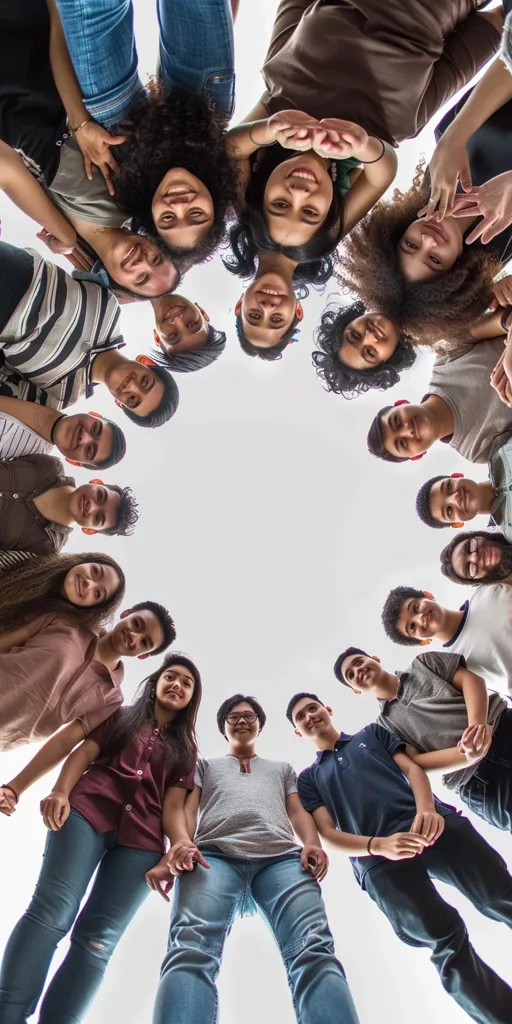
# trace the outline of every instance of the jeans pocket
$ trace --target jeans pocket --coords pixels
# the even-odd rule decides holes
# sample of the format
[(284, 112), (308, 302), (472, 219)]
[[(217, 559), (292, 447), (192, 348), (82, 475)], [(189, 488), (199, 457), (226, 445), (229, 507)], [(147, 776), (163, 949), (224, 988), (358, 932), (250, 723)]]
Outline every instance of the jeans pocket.
[(460, 796), (470, 809), (474, 813), (485, 820), (489, 820), (487, 804), (487, 783), (476, 775), (474, 775), (469, 784), (464, 789)]
[(231, 117), (233, 112), (235, 99), (235, 73), (232, 71), (222, 71), (213, 73), (206, 79), (203, 91), (213, 104), (216, 112), (224, 118), (227, 122)]

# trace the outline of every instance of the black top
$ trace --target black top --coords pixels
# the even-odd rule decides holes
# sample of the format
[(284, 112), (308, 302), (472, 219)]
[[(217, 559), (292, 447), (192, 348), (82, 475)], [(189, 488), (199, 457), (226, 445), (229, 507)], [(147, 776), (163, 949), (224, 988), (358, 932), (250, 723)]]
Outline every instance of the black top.
[[(495, 112), (470, 138), (467, 144), (467, 150), (473, 185), (481, 185), (499, 174), (512, 170), (512, 99)], [(495, 251), (504, 265), (512, 258), (512, 224), (486, 245), (481, 247), (486, 250)], [(435, 130), (436, 142), (440, 139), (461, 109), (473, 90), (469, 90), (440, 121)]]

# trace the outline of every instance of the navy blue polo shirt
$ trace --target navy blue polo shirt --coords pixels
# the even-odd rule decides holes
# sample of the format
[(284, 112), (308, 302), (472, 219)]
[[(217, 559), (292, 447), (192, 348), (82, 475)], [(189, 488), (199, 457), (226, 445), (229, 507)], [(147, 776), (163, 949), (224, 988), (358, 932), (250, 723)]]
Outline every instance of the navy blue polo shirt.
[[(311, 813), (321, 806), (325, 806), (339, 830), (357, 835), (378, 836), (389, 836), (397, 832), (408, 832), (416, 814), (414, 795), (408, 781), (391, 757), (395, 752), (405, 750), (405, 743), (375, 722), (352, 736), (342, 733), (333, 750), (318, 751), (315, 763), (301, 772), (298, 778), (298, 792), (304, 808)], [(355, 876), (363, 888), (366, 871), (387, 859), (379, 856), (350, 857)], [(444, 817), (456, 812), (454, 808), (435, 799), (436, 811)]]

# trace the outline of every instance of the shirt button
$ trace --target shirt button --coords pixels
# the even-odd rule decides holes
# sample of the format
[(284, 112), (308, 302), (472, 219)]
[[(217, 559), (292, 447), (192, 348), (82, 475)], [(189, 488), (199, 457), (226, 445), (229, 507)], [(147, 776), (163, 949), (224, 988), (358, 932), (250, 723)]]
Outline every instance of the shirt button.
[(131, 811), (132, 807), (132, 805), (131, 804), (127, 804), (125, 808), (126, 811)]
[(137, 769), (137, 774), (138, 776), (142, 776), (143, 772), (143, 771), (139, 769), (138, 771)]
[(17, 499), (19, 495), (17, 494), (19, 493), (14, 493), (13, 496), (14, 499)]

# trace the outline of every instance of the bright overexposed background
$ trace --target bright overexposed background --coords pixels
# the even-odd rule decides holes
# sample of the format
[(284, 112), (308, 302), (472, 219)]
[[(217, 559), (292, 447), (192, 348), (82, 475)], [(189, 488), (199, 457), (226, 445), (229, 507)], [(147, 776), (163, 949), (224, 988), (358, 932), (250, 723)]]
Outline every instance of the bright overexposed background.
[[(129, 451), (123, 463), (104, 474), (104, 480), (133, 486), (143, 512), (134, 537), (128, 539), (73, 536), (67, 550), (105, 549), (122, 563), (129, 583), (124, 607), (147, 597), (163, 602), (175, 617), (178, 647), (196, 660), (204, 680), (204, 697), (199, 718), (200, 749), (209, 756), (224, 754), (226, 745), (215, 727), (215, 711), (223, 699), (238, 690), (257, 696), (269, 715), (258, 749), (263, 756), (289, 760), (298, 771), (313, 759), (314, 749), (296, 737), (283, 715), (289, 696), (298, 690), (314, 690), (335, 709), (335, 723), (350, 733), (377, 716), (373, 698), (355, 697), (335, 682), (331, 666), (342, 647), (353, 643), (381, 656), (388, 670), (407, 667), (408, 649), (392, 646), (383, 632), (379, 615), (389, 588), (402, 582), (430, 590), (449, 607), (458, 607), (469, 593), (440, 577), (439, 552), (451, 535), (427, 529), (415, 516), (416, 489), (430, 475), (458, 470), (483, 480), (486, 467), (469, 467), (449, 447), (438, 445), (420, 462), (396, 467), (374, 459), (366, 451), (369, 422), (390, 396), (373, 392), (352, 403), (323, 391), (311, 365), (313, 333), (327, 300), (337, 292), (335, 283), (308, 298), (299, 340), (273, 365), (245, 357), (236, 340), (233, 311), (242, 286), (217, 260), (188, 274), (181, 291), (207, 309), (215, 326), (228, 332), (228, 347), (220, 360), (203, 372), (178, 376), (181, 400), (177, 416), (158, 432), (136, 429), (99, 389), (90, 406), (118, 420), (125, 428)], [(460, 1024), (468, 1018), (442, 990), (426, 951), (407, 948), (394, 935), (389, 924), (355, 882), (348, 860), (334, 855), (323, 889), (330, 922), (363, 1024), (413, 1019), (416, 1024)], [(295, 1019), (279, 954), (263, 922), (256, 918), (237, 922), (227, 943), (220, 983), (220, 1024), (292, 1023)], [(165, 950), (170, 908), (152, 892), (117, 949), (100, 993), (86, 1017), (86, 1024), (149, 1023), (159, 968)], [(12, 820), (0, 816), (1, 899), (0, 950), (29, 900), (38, 875), (45, 836), (37, 805), (53, 784), (50, 776), (25, 794)], [(244, 117), (261, 94), (260, 70), (277, 5), (276, 0), (243, 1), (236, 28), (237, 118)], [(440, 886), (444, 896), (462, 911), (477, 951), (511, 983), (510, 937), (503, 926), (488, 921), (452, 889)], [(156, 59), (156, 18), (153, 0), (136, 0), (136, 26), (142, 77), (152, 72)], [(149, 303), (122, 308), (123, 330), (130, 354), (150, 351), (153, 322)], [(39, 248), (34, 226), (2, 197), (2, 237), (11, 243)], [(390, 397), (420, 401), (426, 390), (432, 357), (423, 353)], [(420, 138), (400, 147), (398, 184), (408, 186), (420, 151), (430, 156), (434, 133), (427, 129)], [(37, 750), (36, 746), (1, 755), (1, 781), (10, 780)], [(510, 861), (510, 838), (472, 817), (477, 828)], [(129, 700), (150, 664), (127, 661), (125, 695)], [(54, 968), (67, 950), (65, 940), (55, 957)], [(435, 779), (438, 794), (454, 802)], [(78, 469), (77, 483), (89, 477)]]

